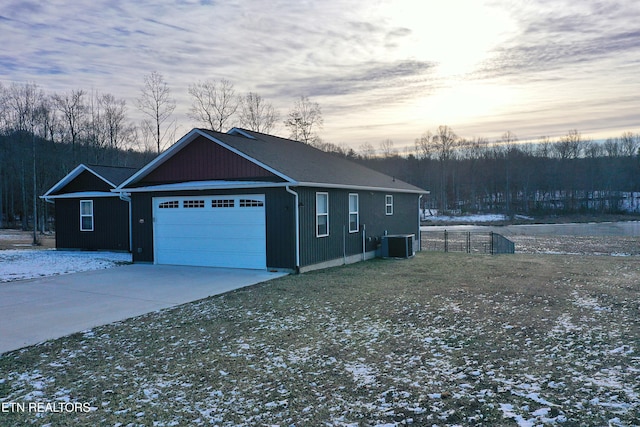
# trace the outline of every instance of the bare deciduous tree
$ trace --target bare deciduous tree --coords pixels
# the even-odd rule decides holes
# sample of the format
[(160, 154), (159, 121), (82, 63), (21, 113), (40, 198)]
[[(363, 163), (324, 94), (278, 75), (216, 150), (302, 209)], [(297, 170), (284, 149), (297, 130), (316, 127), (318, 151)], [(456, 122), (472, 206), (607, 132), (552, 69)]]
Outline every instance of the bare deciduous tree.
[(433, 144), (433, 134), (429, 131), (425, 131), (420, 138), (415, 138), (415, 145), (416, 157), (419, 159), (429, 159), (432, 157), (434, 145)]
[(290, 138), (296, 140), (312, 145), (320, 144), (321, 140), (317, 132), (323, 125), (323, 120), (320, 105), (316, 102), (311, 102), (307, 96), (302, 96), (294, 102), (294, 106), (288, 115), (284, 123), (285, 127), (290, 130)]
[(559, 158), (563, 160), (573, 158), (579, 158), (582, 148), (584, 142), (580, 133), (576, 130), (571, 130), (565, 136), (561, 137), (559, 141), (554, 145), (555, 150)]
[(104, 118), (107, 141), (109, 148), (114, 149), (118, 149), (124, 147), (126, 143), (131, 142), (131, 137), (134, 132), (133, 125), (127, 121), (127, 109), (125, 100), (116, 98), (110, 94), (103, 94), (99, 100), (104, 113)]
[(380, 143), (380, 148), (382, 155), (386, 158), (396, 157), (398, 154), (397, 150), (395, 149), (393, 140), (387, 138)]
[(638, 148), (640, 144), (640, 136), (627, 131), (622, 134), (620, 139), (621, 151), (623, 156), (633, 156), (638, 154)]
[(447, 195), (447, 169), (449, 164), (449, 160), (453, 158), (455, 151), (458, 147), (459, 138), (453, 131), (452, 129), (445, 125), (441, 125), (432, 139), (432, 142), (439, 161), (441, 174), (440, 175), (440, 196), (441, 210), (445, 212), (448, 208)]
[(279, 115), (273, 105), (267, 102), (259, 95), (250, 91), (248, 94), (241, 98), (240, 107), (240, 126), (257, 132), (270, 133), (274, 127), (278, 120)]
[(449, 126), (443, 125), (438, 127), (437, 133), (433, 136), (432, 141), (439, 160), (443, 162), (451, 159), (455, 151), (458, 147), (459, 138)]
[(158, 154), (167, 142), (173, 139), (172, 129), (171, 116), (177, 104), (170, 94), (170, 88), (160, 73), (154, 70), (151, 74), (144, 77), (144, 84), (140, 95), (137, 99), (137, 107), (148, 117), (142, 123), (144, 132), (151, 136), (157, 148)]
[(53, 99), (56, 109), (61, 113), (64, 124), (65, 132), (71, 142), (74, 161), (77, 161), (78, 155), (78, 146), (80, 135), (83, 130), (85, 123), (84, 124), (87, 108), (84, 99), (86, 93), (83, 89), (78, 89), (66, 94), (54, 94)]
[(200, 82), (190, 85), (188, 91), (193, 99), (189, 115), (193, 119), (204, 125), (206, 128), (222, 132), (238, 108), (239, 102), (235, 92), (233, 84), (229, 81), (224, 79), (219, 82), (208, 80)]
[(359, 153), (362, 158), (366, 160), (372, 159), (375, 155), (375, 150), (372, 144), (368, 142), (365, 142), (359, 146)]

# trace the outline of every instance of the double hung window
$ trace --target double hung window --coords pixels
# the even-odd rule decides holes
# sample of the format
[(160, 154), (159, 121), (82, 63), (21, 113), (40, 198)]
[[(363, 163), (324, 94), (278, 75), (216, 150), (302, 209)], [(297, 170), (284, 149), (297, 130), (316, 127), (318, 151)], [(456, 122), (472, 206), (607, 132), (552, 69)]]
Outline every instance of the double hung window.
[(80, 231), (94, 231), (93, 201), (92, 200), (80, 200)]
[(386, 215), (393, 215), (393, 195), (386, 195), (385, 198), (385, 211)]
[(349, 196), (349, 232), (354, 233), (359, 231), (359, 199), (358, 194), (350, 193)]
[(328, 193), (324, 192), (317, 192), (316, 195), (316, 237), (325, 237), (329, 235), (329, 207), (328, 203), (329, 197)]

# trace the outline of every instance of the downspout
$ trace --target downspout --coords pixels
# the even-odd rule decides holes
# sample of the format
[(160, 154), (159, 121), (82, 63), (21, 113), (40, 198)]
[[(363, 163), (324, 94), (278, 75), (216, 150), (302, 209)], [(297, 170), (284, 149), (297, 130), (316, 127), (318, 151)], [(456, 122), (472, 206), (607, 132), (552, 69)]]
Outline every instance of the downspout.
[(362, 226), (362, 260), (365, 261), (366, 259), (366, 226), (364, 223)]
[(295, 225), (295, 267), (296, 273), (300, 273), (300, 239), (299, 216), (299, 197), (298, 193), (294, 191), (286, 184), (285, 189), (286, 191), (294, 196)]
[(422, 195), (420, 195), (418, 199), (418, 233), (417, 237), (418, 239), (418, 251), (422, 251), (421, 238), (421, 205)]
[(131, 200), (130, 193), (119, 192), (118, 194), (120, 199), (120, 200), (124, 201), (128, 203), (129, 215), (129, 250), (130, 253), (133, 253), (132, 246), (133, 248), (132, 241), (132, 205)]

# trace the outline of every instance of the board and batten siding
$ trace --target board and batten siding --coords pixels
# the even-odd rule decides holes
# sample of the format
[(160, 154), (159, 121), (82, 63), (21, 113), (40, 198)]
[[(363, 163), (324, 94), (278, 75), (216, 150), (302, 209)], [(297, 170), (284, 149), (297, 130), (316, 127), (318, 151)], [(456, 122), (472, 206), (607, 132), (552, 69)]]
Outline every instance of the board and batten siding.
[(153, 184), (194, 181), (250, 179), (259, 181), (268, 180), (274, 180), (281, 181), (281, 179), (271, 172), (217, 144), (203, 137), (199, 137), (178, 152), (167, 162), (151, 172), (135, 185), (142, 186)]
[(152, 201), (153, 197), (217, 196), (226, 195), (253, 194), (265, 194), (266, 234), (266, 254), (267, 268), (288, 269), (295, 270), (295, 234), (294, 197), (283, 188), (260, 188), (258, 189), (203, 191), (187, 191), (176, 193), (163, 192), (153, 193), (132, 193), (132, 215), (133, 257), (134, 262), (154, 262), (153, 233), (153, 210)]
[[(56, 248), (61, 249), (108, 250), (129, 251), (129, 206), (127, 202), (121, 200), (117, 197), (98, 197), (96, 198), (66, 198), (55, 199)], [(80, 231), (80, 200), (93, 200), (93, 231)]]
[[(358, 190), (325, 189), (321, 188), (295, 188), (300, 198), (300, 266), (304, 267), (363, 253), (362, 240), (363, 227), (365, 227), (365, 251), (376, 250), (382, 236), (386, 234), (415, 234), (417, 239), (419, 235), (418, 218), (418, 195), (414, 194)], [(316, 195), (319, 192), (329, 193), (329, 235), (324, 237), (316, 237)], [(359, 206), (359, 231), (354, 233), (349, 233), (349, 194), (358, 194)], [(393, 215), (385, 215), (385, 195), (393, 195), (394, 211)]]

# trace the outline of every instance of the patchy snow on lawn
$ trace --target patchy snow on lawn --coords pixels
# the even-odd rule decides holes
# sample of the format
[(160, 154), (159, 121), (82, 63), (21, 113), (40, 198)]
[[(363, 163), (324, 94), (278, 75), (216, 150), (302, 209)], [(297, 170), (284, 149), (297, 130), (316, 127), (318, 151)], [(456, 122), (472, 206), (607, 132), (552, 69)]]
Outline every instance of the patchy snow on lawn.
[[(91, 412), (73, 415), (75, 424), (90, 425), (290, 426), (367, 427), (506, 425), (521, 426), (637, 426), (640, 415), (640, 359), (638, 349), (637, 294), (635, 265), (622, 260), (605, 275), (593, 276), (604, 264), (582, 276), (574, 270), (562, 274), (565, 261), (555, 260), (553, 282), (533, 289), (513, 279), (505, 287), (481, 284), (438, 289), (429, 277), (432, 259), (426, 257), (422, 272), (406, 279), (395, 273), (393, 281), (375, 284), (368, 281), (393, 267), (377, 268), (360, 282), (342, 280), (350, 275), (368, 274), (355, 266), (316, 274), (310, 282), (302, 282), (299, 276), (260, 287), (253, 287), (115, 324), (103, 326), (50, 343), (7, 354), (0, 365), (0, 403), (43, 401), (89, 402)], [(66, 420), (51, 412), (38, 418), (16, 413), (4, 415), (15, 425), (55, 425)], [(398, 264), (391, 273), (404, 272), (407, 264)], [(508, 271), (497, 269), (500, 276)]]
[(124, 263), (131, 263), (131, 254), (127, 253), (105, 252), (71, 252), (51, 250), (5, 250), (0, 252), (0, 283), (71, 273), (109, 268)]
[(505, 215), (501, 214), (479, 214), (475, 215), (451, 216), (440, 215), (434, 216), (422, 216), (423, 220), (441, 222), (457, 222), (472, 223), (493, 222), (504, 221), (507, 219)]

